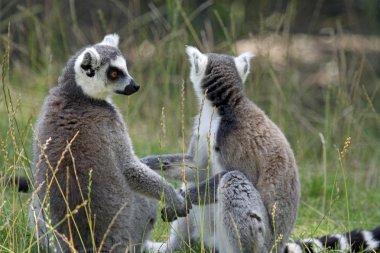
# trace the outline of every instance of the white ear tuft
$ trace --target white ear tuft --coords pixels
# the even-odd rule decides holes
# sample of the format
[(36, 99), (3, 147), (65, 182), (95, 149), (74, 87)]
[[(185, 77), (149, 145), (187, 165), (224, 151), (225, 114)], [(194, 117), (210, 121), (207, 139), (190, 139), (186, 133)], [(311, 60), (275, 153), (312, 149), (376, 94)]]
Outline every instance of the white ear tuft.
[(241, 54), (236, 58), (246, 58), (249, 62), (254, 56), (255, 58), (255, 54), (251, 52), (246, 52)]
[(197, 75), (201, 74), (205, 70), (207, 63), (207, 56), (203, 54), (195, 47), (190, 46), (186, 46), (186, 53), (188, 54), (189, 60), (191, 64), (195, 74)]
[(235, 64), (241, 78), (244, 83), (250, 71), (250, 63), (251, 59), (255, 56), (254, 54), (250, 52), (246, 52), (234, 58)]
[(199, 55), (203, 54), (197, 49), (198, 48), (191, 46), (187, 46), (186, 44), (186, 53), (188, 54), (189, 58), (192, 58), (194, 54)]
[(109, 34), (105, 36), (103, 40), (100, 44), (115, 47), (117, 48), (119, 43), (119, 35), (115, 33), (113, 34)]

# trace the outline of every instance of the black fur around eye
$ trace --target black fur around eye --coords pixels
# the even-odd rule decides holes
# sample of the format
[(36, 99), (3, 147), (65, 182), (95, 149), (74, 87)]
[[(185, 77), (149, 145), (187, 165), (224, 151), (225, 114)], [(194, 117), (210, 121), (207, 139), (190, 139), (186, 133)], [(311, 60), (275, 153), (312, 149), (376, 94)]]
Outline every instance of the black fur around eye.
[(121, 70), (115, 67), (111, 67), (108, 69), (107, 76), (108, 78), (112, 80), (116, 80), (117, 79), (125, 76), (124, 72)]

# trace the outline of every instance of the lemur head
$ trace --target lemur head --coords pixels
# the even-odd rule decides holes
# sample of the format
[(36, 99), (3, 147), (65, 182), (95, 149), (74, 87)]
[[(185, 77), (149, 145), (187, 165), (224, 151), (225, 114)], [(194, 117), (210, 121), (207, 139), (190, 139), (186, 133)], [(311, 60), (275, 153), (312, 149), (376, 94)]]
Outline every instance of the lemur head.
[(187, 46), (186, 51), (188, 55), (191, 66), (190, 75), (191, 80), (198, 98), (202, 98), (209, 87), (207, 87), (207, 79), (214, 79), (219, 77), (232, 79), (233, 83), (237, 85), (243, 90), (243, 85), (250, 71), (250, 60), (254, 55), (249, 52), (244, 53), (236, 57), (220, 54), (203, 54), (196, 48), (191, 46)]
[(103, 42), (84, 48), (75, 59), (74, 68), (76, 84), (81, 87), (82, 91), (88, 96), (97, 99), (105, 99), (115, 93), (127, 95), (130, 95), (138, 91), (139, 87), (135, 82), (128, 72), (126, 61), (122, 54), (118, 48), (119, 38), (118, 34), (112, 34), (104, 36)]

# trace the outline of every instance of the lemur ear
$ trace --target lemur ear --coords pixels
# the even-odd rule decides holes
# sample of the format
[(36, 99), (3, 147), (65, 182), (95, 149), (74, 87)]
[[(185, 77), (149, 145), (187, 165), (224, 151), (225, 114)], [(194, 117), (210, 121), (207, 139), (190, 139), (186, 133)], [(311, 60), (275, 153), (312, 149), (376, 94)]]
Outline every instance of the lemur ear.
[(80, 68), (85, 72), (88, 77), (92, 77), (95, 75), (95, 71), (100, 65), (101, 61), (100, 56), (97, 51), (93, 48), (87, 48), (80, 56), (78, 60), (79, 60), (80, 64)]
[(186, 52), (188, 55), (192, 70), (194, 70), (194, 72), (196, 75), (200, 75), (205, 69), (207, 65), (207, 56), (201, 53), (197, 48), (190, 46), (186, 46)]
[(244, 83), (250, 71), (250, 63), (251, 59), (255, 56), (254, 54), (250, 52), (246, 52), (234, 58), (235, 64), (239, 74)]
[(109, 34), (105, 36), (103, 40), (100, 44), (106, 45), (110, 46), (115, 47), (117, 48), (119, 43), (119, 35), (115, 33), (113, 34)]

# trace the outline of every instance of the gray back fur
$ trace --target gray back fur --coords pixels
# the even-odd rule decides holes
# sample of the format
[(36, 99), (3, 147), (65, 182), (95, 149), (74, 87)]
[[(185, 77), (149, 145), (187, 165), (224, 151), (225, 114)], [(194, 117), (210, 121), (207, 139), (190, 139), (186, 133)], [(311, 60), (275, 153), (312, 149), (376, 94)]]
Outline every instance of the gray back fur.
[(202, 87), (208, 99), (212, 104), (221, 118), (216, 138), (215, 151), (218, 155), (218, 160), (223, 169), (229, 171), (238, 170), (244, 174), (258, 191), (266, 209), (270, 221), (272, 221), (272, 209), (276, 208), (274, 220), (270, 228), (272, 232), (276, 231), (276, 235), (273, 235), (272, 240), (278, 239), (281, 234), (282, 239), (278, 246), (279, 252), (282, 252), (283, 246), (288, 239), (294, 225), (299, 203), (300, 192), (297, 168), (294, 156), (290, 146), (282, 132), (266, 115), (262, 110), (245, 96), (243, 86), (243, 82), (236, 68), (233, 57), (222, 55), (208, 54), (208, 63), (202, 83)]

